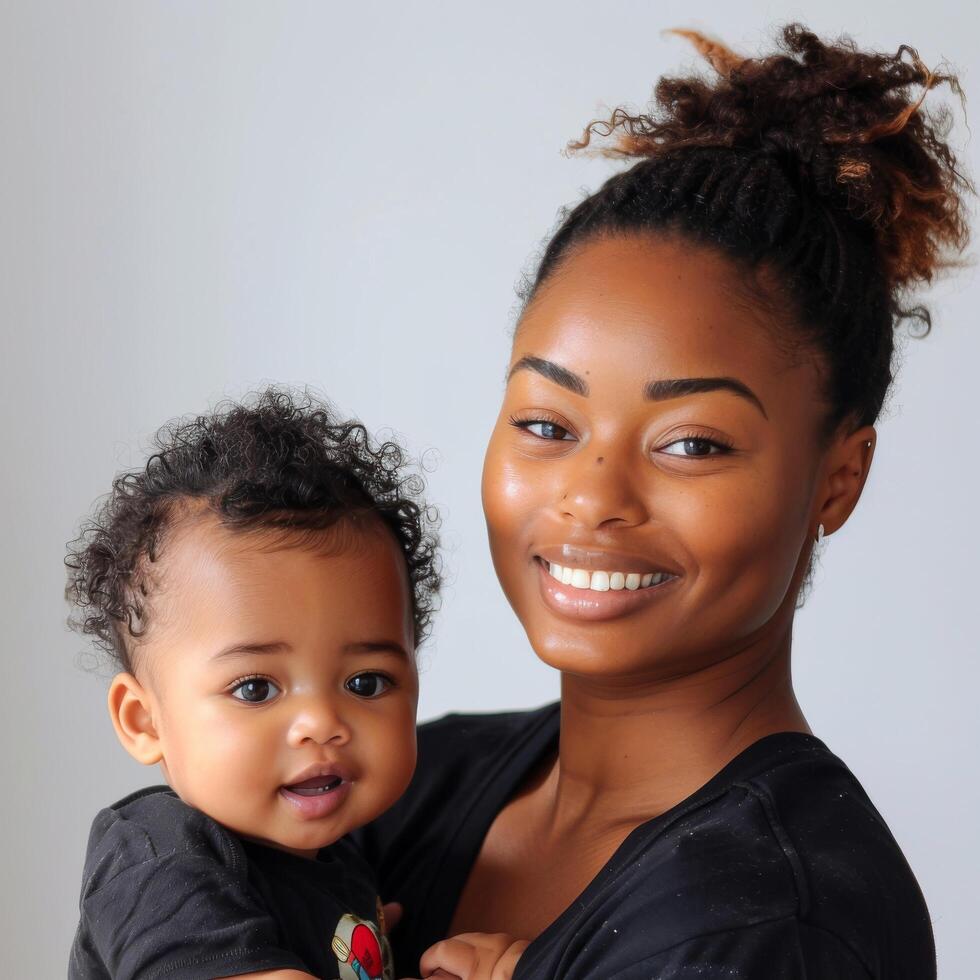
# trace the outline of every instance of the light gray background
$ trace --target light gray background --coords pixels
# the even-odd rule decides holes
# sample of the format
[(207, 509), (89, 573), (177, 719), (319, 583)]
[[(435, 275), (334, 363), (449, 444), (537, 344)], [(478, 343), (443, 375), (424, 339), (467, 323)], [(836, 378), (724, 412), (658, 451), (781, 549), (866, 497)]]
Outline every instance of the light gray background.
[[(314, 386), (375, 428), (392, 427), (417, 451), (438, 450), (430, 497), (442, 508), (450, 582), (434, 640), (425, 650), (421, 714), (537, 705), (556, 696), (556, 677), (536, 661), (497, 586), (486, 547), (478, 490), (482, 454), (502, 390), (516, 281), (562, 206), (611, 172), (605, 162), (564, 159), (558, 151), (603, 104), (644, 103), (657, 74), (695, 62), (685, 42), (658, 34), (671, 25), (704, 27), (745, 51), (755, 51), (775, 25), (793, 18), (886, 50), (911, 41), (931, 65), (948, 57), (979, 106), (977, 22), (960, 1), (775, 3), (532, 2), (456, 3), (21, 3), (0, 6), (0, 403), (2, 407), (3, 601), (3, 977), (63, 977), (87, 830), (95, 810), (157, 776), (132, 764), (115, 741), (104, 710), (105, 682), (77, 666), (85, 644), (63, 627), (63, 544), (118, 470), (140, 463), (147, 438), (161, 422), (272, 380)], [(870, 485), (853, 521), (829, 542), (815, 591), (797, 623), (796, 672), (801, 702), (816, 732), (851, 765), (885, 815), (922, 884), (932, 910), (943, 978), (976, 977), (977, 779), (976, 554), (978, 286), (970, 269), (929, 293), (937, 328), (928, 340), (911, 343), (885, 419)], [(958, 118), (964, 162), (976, 173), (975, 153)]]

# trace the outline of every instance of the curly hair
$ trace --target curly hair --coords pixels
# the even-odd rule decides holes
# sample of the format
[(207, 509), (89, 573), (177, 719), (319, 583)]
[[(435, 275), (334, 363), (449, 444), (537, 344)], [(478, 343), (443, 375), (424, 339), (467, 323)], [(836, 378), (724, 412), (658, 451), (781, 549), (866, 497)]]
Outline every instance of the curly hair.
[(932, 322), (926, 308), (908, 304), (909, 291), (955, 261), (969, 239), (963, 194), (974, 189), (946, 140), (952, 122), (948, 107), (930, 115), (921, 106), (928, 91), (943, 83), (964, 98), (955, 75), (928, 70), (915, 50), (903, 44), (894, 55), (860, 51), (847, 37), (828, 44), (797, 23), (782, 28), (779, 52), (760, 58), (743, 58), (696, 31), (673, 31), (693, 42), (718, 74), (712, 81), (699, 77), (661, 77), (646, 114), (617, 108), (608, 119), (592, 121), (569, 151), (591, 147), (606, 156), (638, 160), (572, 209), (566, 210), (523, 294), (525, 308), (571, 250), (593, 238), (617, 234), (674, 232), (720, 251), (757, 274), (766, 296), (791, 313), (804, 341), (824, 356), (828, 435), (846, 419), (857, 426), (876, 420), (892, 378), (893, 328), (900, 319), (915, 318), (928, 330)]
[(230, 530), (273, 528), (288, 534), (322, 530), (359, 515), (375, 516), (394, 534), (405, 560), (411, 587), (416, 644), (427, 636), (440, 583), (436, 512), (422, 502), (423, 479), (408, 469), (404, 452), (394, 441), (374, 442), (359, 421), (338, 419), (330, 407), (307, 394), (300, 398), (274, 386), (237, 404), (225, 404), (210, 414), (173, 421), (155, 433), (154, 451), (142, 469), (117, 476), (108, 495), (68, 548), (66, 597), (75, 606), (68, 623), (79, 632), (90, 635), (121, 669), (132, 670), (132, 646), (147, 630), (153, 564), (159, 561), (166, 536), (190, 502), (200, 501)]

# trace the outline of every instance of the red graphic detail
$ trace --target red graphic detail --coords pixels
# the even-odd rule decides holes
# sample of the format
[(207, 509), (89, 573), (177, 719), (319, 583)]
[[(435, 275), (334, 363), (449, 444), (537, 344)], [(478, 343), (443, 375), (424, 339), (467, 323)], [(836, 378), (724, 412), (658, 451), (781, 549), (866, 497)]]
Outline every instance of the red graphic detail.
[(381, 947), (377, 937), (369, 926), (359, 923), (354, 929), (352, 933), (350, 946), (352, 955), (356, 959), (372, 978), (382, 976), (383, 971)]

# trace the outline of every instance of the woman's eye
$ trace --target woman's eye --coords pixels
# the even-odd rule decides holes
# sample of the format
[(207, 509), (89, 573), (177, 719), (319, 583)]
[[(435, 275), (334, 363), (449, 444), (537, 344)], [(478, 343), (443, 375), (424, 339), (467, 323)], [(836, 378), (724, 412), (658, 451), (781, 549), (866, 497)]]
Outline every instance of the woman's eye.
[(547, 421), (535, 421), (522, 423), (520, 427), (542, 439), (559, 441), (564, 440), (574, 440), (574, 436), (566, 429), (555, 423)]
[(369, 699), (377, 697), (392, 686), (390, 679), (380, 673), (367, 672), (352, 677), (346, 682), (345, 687), (356, 696)]
[(252, 704), (260, 704), (273, 700), (280, 691), (276, 684), (266, 678), (254, 677), (239, 682), (230, 692), (235, 699)]
[(659, 451), (672, 455), (691, 457), (700, 457), (720, 454), (726, 451), (726, 447), (705, 438), (686, 438), (670, 443)]

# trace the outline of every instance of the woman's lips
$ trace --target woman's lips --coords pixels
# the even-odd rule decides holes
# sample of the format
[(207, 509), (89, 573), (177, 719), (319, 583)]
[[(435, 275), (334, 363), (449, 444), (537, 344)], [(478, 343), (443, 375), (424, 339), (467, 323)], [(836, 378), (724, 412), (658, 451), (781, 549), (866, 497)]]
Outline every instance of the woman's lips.
[[(655, 601), (671, 590), (680, 576), (669, 575), (657, 584), (651, 584), (645, 587), (610, 589), (598, 592), (592, 588), (577, 588), (569, 583), (563, 583), (552, 576), (548, 562), (539, 558), (535, 563), (538, 569), (540, 591), (547, 606), (559, 614), (573, 618), (594, 621), (609, 619), (624, 615)], [(662, 576), (651, 576), (653, 580)]]

